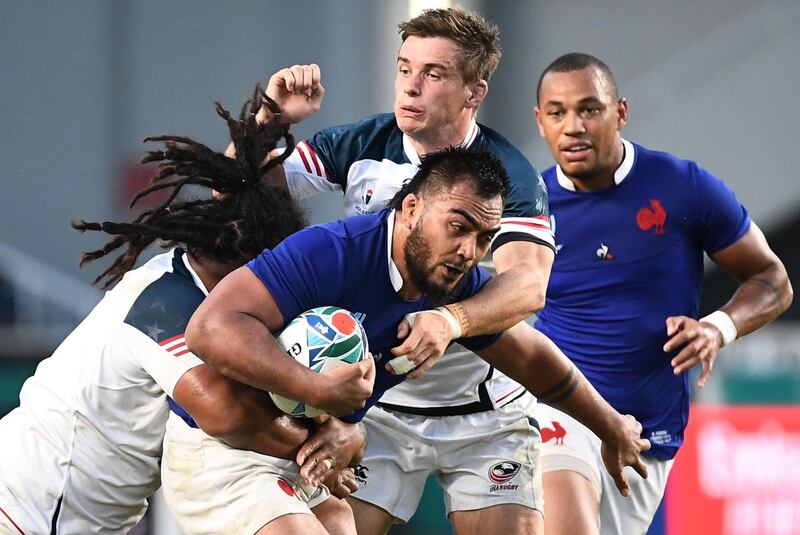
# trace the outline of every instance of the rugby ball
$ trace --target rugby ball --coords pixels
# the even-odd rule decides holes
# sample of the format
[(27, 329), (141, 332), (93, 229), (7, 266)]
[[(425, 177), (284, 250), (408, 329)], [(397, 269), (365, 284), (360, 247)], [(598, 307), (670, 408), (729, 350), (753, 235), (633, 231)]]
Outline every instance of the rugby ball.
[[(356, 363), (367, 357), (368, 351), (368, 342), (366, 334), (360, 322), (353, 314), (346, 310), (335, 306), (316, 307), (301, 314), (290, 322), (277, 337), (277, 341), (290, 357), (314, 371), (320, 373), (345, 365)], [(307, 405), (303, 402), (292, 400), (269, 392), (272, 402), (282, 411), (296, 417), (312, 417), (325, 414), (324, 411)]]

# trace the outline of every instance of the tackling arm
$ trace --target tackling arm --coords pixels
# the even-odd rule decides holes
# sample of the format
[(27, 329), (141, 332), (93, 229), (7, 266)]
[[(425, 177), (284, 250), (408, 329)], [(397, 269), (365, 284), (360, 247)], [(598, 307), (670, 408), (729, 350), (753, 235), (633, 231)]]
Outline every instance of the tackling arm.
[[(495, 333), (508, 329), (542, 308), (544, 304), (547, 284), (554, 257), (553, 250), (542, 244), (526, 241), (511, 241), (498, 248), (493, 254), (497, 274), (478, 293), (463, 301), (446, 307), (451, 313), (461, 330), (460, 337)], [(420, 377), (437, 362), (453, 338), (453, 331), (441, 314), (417, 314), (414, 320), (413, 331), (408, 327), (407, 322), (402, 322), (397, 337), (405, 339), (401, 345), (391, 350), (395, 356), (403, 356), (416, 366), (408, 376), (409, 380)]]
[(640, 437), (642, 426), (630, 415), (621, 415), (608, 404), (559, 349), (545, 336), (526, 324), (521, 322), (504, 333), (495, 343), (478, 352), (482, 358), (510, 377), (521, 383), (542, 401), (568, 414), (583, 424), (598, 436), (603, 441), (603, 458), (609, 473), (614, 479), (621, 493), (626, 496), (629, 492), (629, 485), (623, 473), (624, 466), (632, 466), (642, 477), (647, 477), (647, 471), (640, 457), (640, 453), (650, 448), (649, 441)]
[(513, 326), (541, 309), (544, 305), (548, 280), (555, 255), (552, 249), (542, 244), (526, 241), (513, 241), (504, 244), (494, 251), (493, 258), (497, 274), (478, 293), (462, 302), (464, 308), (469, 318), (469, 335), (474, 336), (500, 332)]
[[(312, 420), (295, 418), (278, 411), (264, 392), (229, 379), (220, 374), (207, 365), (200, 365), (184, 374), (175, 386), (173, 396), (176, 402), (190, 414), (197, 424), (204, 432), (221, 440), (232, 447), (286, 459), (295, 459), (301, 467), (301, 474), (310, 484), (315, 484), (332, 470), (336, 472), (361, 459), (366, 444), (366, 432), (360, 424), (346, 424), (334, 418), (322, 418), (315, 424)], [(330, 465), (326, 465), (325, 459), (330, 460)]]
[(363, 407), (372, 390), (374, 379), (374, 364), (371, 358), (350, 366), (341, 367), (322, 374), (315, 373), (286, 355), (272, 334), (284, 325), (283, 317), (273, 297), (257, 277), (246, 267), (241, 267), (225, 277), (214, 289), (193, 315), (186, 329), (186, 343), (192, 352), (223, 375), (258, 389), (272, 392), (293, 399), (300, 400), (335, 415), (349, 414)]

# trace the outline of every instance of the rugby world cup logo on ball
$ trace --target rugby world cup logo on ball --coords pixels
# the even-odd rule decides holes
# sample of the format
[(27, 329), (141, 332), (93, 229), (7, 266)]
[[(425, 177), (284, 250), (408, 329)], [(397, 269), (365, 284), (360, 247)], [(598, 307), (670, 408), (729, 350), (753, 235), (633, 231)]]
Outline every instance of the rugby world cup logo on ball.
[[(345, 365), (356, 363), (366, 358), (368, 351), (368, 340), (362, 325), (349, 311), (333, 306), (314, 308), (303, 313), (291, 321), (277, 337), (277, 341), (290, 357), (314, 371), (320, 373)], [(293, 400), (271, 393), (270, 397), (276, 406), (285, 413), (298, 417), (312, 417), (326, 414), (321, 410), (307, 405), (303, 402)]]

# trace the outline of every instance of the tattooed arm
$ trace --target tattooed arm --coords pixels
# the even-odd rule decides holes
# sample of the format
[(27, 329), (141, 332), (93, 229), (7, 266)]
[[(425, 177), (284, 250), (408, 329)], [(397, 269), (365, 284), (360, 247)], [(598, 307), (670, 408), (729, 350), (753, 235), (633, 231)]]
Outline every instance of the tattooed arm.
[(492, 345), (478, 352), (485, 360), (510, 377), (518, 381), (541, 400), (573, 417), (594, 432), (603, 441), (603, 456), (608, 472), (614, 479), (621, 493), (627, 497), (629, 490), (628, 482), (623, 473), (623, 468), (629, 465), (644, 477), (648, 476), (639, 454), (651, 447), (649, 441), (640, 437), (642, 426), (632, 416), (619, 414), (606, 402), (562, 352), (548, 338), (525, 323), (520, 323), (507, 331)]
[(697, 364), (703, 365), (698, 385), (702, 387), (710, 374), (719, 349), (724, 345), (769, 323), (788, 308), (791, 303), (793, 291), (784, 265), (770, 248), (763, 234), (755, 223), (751, 223), (749, 230), (733, 244), (710, 256), (713, 260), (736, 278), (740, 284), (734, 295), (719, 311), (698, 320), (684, 316), (667, 317), (666, 323), (669, 339), (663, 348), (667, 352), (681, 350), (672, 360), (672, 364), (677, 375)]

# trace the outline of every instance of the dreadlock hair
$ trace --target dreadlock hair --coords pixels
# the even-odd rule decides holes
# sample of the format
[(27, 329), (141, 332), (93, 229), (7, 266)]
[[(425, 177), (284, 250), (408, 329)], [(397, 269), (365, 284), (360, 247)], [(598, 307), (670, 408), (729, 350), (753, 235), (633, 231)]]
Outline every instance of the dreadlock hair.
[[(163, 149), (148, 151), (141, 162), (158, 162), (159, 171), (149, 187), (137, 193), (129, 204), (131, 208), (141, 199), (154, 192), (166, 189), (171, 190), (165, 201), (158, 207), (146, 210), (130, 223), (73, 221), (71, 226), (80, 231), (101, 231), (116, 236), (102, 248), (81, 254), (81, 267), (124, 246), (128, 247), (92, 284), (106, 278), (103, 288), (111, 286), (132, 268), (143, 250), (158, 239), (165, 248), (184, 243), (189, 254), (227, 264), (243, 264), (266, 248), (274, 247), (287, 236), (306, 225), (304, 216), (285, 189), (269, 185), (262, 179), (265, 173), (282, 163), (294, 149), (295, 142), (287, 127), (278, 123), (280, 109), (257, 84), (252, 98), (245, 102), (237, 120), (218, 102), (214, 103), (217, 114), (226, 121), (236, 152), (235, 158), (231, 158), (187, 137), (166, 135), (145, 138), (144, 142), (163, 142)], [(176, 200), (182, 188), (187, 185), (203, 186), (218, 192), (209, 199), (182, 201)], [(263, 104), (273, 112), (273, 119), (264, 124), (257, 124), (256, 115)], [(281, 155), (265, 163), (265, 159), (282, 138), (287, 146)]]
[(507, 173), (501, 161), (490, 152), (484, 149), (465, 148), (460, 146), (447, 148), (427, 154), (421, 160), (420, 167), (414, 176), (402, 186), (389, 203), (390, 208), (400, 210), (404, 199), (410, 194), (434, 195), (448, 190), (457, 184), (466, 181), (472, 183), (480, 199), (490, 199), (499, 195), (504, 203), (509, 191), (509, 181)]

